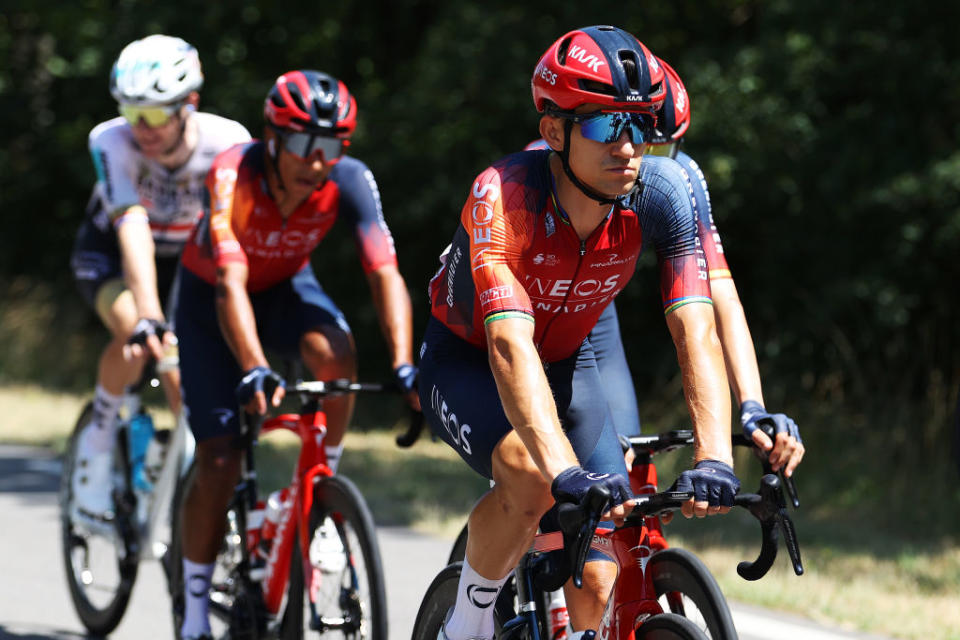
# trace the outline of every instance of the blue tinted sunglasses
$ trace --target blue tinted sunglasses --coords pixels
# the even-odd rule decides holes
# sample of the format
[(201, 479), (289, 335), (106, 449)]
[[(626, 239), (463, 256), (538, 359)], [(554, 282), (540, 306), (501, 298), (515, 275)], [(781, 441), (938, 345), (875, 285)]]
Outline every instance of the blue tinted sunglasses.
[(647, 113), (598, 111), (584, 114), (555, 114), (580, 125), (581, 134), (588, 139), (606, 144), (616, 142), (626, 129), (633, 144), (641, 144), (646, 143), (653, 137), (655, 120), (652, 115)]

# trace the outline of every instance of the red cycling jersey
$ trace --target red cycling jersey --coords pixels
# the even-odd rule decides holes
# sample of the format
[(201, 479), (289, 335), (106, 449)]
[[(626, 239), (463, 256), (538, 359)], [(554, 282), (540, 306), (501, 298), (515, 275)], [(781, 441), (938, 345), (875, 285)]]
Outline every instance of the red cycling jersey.
[(286, 219), (282, 217), (266, 186), (263, 143), (257, 141), (231, 147), (215, 159), (206, 179), (207, 196), (204, 216), (185, 247), (182, 260), (185, 267), (208, 283), (215, 284), (217, 267), (233, 262), (247, 263), (249, 267), (247, 289), (252, 292), (261, 291), (293, 276), (308, 263), (312, 251), (328, 233), (339, 216), (352, 226), (364, 271), (368, 273), (382, 266), (397, 264), (392, 236), (383, 218), (379, 194), (372, 172), (361, 161), (345, 156), (334, 166), (326, 180)]
[(478, 347), (486, 348), (485, 323), (508, 317), (527, 318), (535, 323), (534, 339), (543, 361), (552, 362), (571, 356), (590, 332), (604, 308), (631, 278), (642, 247), (651, 245), (659, 257), (661, 294), (666, 314), (689, 302), (710, 302), (707, 270), (687, 189), (687, 182), (678, 164), (666, 159), (644, 157), (640, 173), (642, 187), (619, 199), (603, 222), (584, 240), (580, 239), (555, 201), (547, 151), (528, 151), (507, 156), (479, 175), (462, 210), (459, 227), (443, 259), (444, 265), (430, 282), (433, 315), (461, 337)]

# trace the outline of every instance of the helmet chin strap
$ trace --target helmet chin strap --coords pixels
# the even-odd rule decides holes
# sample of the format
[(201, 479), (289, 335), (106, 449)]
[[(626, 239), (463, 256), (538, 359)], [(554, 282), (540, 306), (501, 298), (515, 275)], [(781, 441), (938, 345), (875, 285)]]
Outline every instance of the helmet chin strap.
[(602, 204), (612, 204), (616, 202), (618, 198), (611, 198), (600, 193), (594, 190), (579, 180), (573, 172), (569, 164), (570, 141), (573, 123), (571, 120), (564, 120), (564, 144), (560, 155), (564, 172), (573, 184), (583, 193), (590, 198)]

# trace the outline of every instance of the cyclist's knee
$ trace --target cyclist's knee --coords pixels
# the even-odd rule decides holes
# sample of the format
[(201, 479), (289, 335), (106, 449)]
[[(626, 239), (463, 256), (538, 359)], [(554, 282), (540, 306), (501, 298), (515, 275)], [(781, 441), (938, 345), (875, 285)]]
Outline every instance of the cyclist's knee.
[(351, 334), (337, 327), (325, 325), (316, 329), (306, 332), (301, 339), (300, 346), (303, 359), (315, 377), (319, 379), (346, 378), (354, 378), (356, 373), (356, 355), (354, 343)]
[(206, 486), (223, 486), (232, 487), (240, 471), (241, 451), (235, 447), (232, 436), (226, 436), (209, 439), (198, 443), (196, 451), (196, 482)]
[(553, 504), (549, 481), (544, 478), (526, 449), (514, 434), (508, 434), (495, 450), (493, 457), (493, 474), (495, 483), (493, 492), (502, 510), (511, 516), (538, 521)]

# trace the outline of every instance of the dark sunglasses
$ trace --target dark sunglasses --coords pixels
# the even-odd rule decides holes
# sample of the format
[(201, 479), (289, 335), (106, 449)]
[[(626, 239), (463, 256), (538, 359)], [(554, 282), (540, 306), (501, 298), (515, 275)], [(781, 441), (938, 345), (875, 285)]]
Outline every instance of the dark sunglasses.
[(347, 142), (343, 139), (302, 132), (285, 132), (280, 136), (284, 149), (301, 158), (308, 158), (318, 150), (322, 152), (324, 161), (330, 162), (339, 158), (342, 154)]
[(580, 125), (581, 134), (588, 139), (606, 144), (616, 142), (626, 129), (633, 144), (639, 144), (648, 143), (654, 134), (655, 119), (650, 113), (597, 111), (583, 114), (555, 114)]

